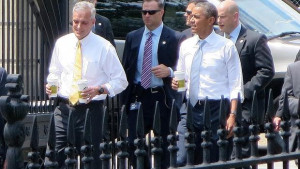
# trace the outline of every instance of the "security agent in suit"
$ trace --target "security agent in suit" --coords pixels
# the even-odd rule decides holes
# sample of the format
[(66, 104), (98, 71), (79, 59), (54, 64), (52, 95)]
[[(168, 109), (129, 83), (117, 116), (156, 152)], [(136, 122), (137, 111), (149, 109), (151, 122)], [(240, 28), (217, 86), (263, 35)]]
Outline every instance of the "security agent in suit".
[(273, 120), (274, 125), (276, 131), (279, 131), (280, 127), (281, 118), (283, 115), (284, 94), (287, 93), (288, 97), (289, 106), (288, 106), (291, 118), (290, 120), (291, 124), (291, 135), (289, 138), (289, 148), (290, 152), (292, 152), (296, 150), (297, 146), (297, 134), (296, 134), (298, 126), (294, 122), (299, 118), (298, 111), (299, 102), (300, 94), (300, 71), (299, 73), (300, 66), (300, 62), (298, 61), (294, 63), (293, 63), (288, 66), (283, 85), (282, 90), (280, 97), (279, 103), (279, 107)]
[[(123, 65), (129, 84), (126, 90), (122, 92), (121, 99), (122, 104), (126, 105), (128, 114), (129, 140), (130, 147), (129, 149), (131, 163), (135, 168), (136, 162), (133, 152), (134, 149), (133, 142), (136, 137), (136, 119), (137, 115), (136, 102), (141, 102), (144, 116), (144, 123), (145, 133), (148, 133), (152, 127), (153, 121), (155, 102), (159, 100), (159, 104), (161, 116), (161, 135), (163, 139), (163, 143), (162, 168), (167, 168), (169, 164), (169, 157), (167, 147), (168, 146), (167, 139), (169, 128), (169, 122), (171, 103), (177, 92), (171, 88), (171, 74), (172, 74), (178, 58), (178, 39), (175, 31), (163, 24), (162, 19), (164, 12), (164, 0), (144, 0), (142, 7), (142, 16), (145, 26), (127, 34), (123, 56)], [(144, 56), (144, 50), (149, 33), (152, 32), (152, 45), (151, 83), (149, 88), (142, 87), (141, 82), (142, 64)], [(150, 163), (148, 159), (145, 159), (146, 163)], [(146, 169), (150, 166), (146, 164)]]
[(95, 25), (92, 29), (93, 32), (98, 35), (104, 38), (110, 42), (114, 47), (116, 46), (114, 40), (114, 35), (113, 33), (111, 24), (108, 18), (105, 17), (98, 14), (97, 13), (95, 17), (96, 19)]
[(248, 145), (248, 135), (249, 137), (248, 127), (250, 123), (250, 115), (253, 96), (253, 92), (256, 90), (257, 93), (258, 109), (260, 117), (260, 124), (262, 124), (264, 120), (265, 110), (265, 87), (269, 84), (272, 79), (274, 75), (274, 67), (273, 60), (271, 55), (270, 50), (267, 44), (267, 40), (266, 36), (250, 30), (248, 30), (240, 24), (239, 19), (239, 10), (237, 5), (234, 1), (230, 0), (224, 0), (218, 7), (218, 23), (221, 31), (224, 32), (226, 37), (231, 39), (235, 44), (240, 57), (243, 75), (244, 89), (244, 101), (242, 105), (242, 115), (243, 119), (242, 121), (244, 129), (244, 135), (246, 140), (243, 150), (243, 157), (249, 157), (250, 153), (250, 149)]
[[(111, 24), (109, 19), (96, 13), (95, 17), (96, 19), (95, 23), (92, 29), (92, 32), (104, 38), (110, 42), (114, 47), (116, 46), (114, 40), (114, 35), (113, 33)], [(86, 1), (92, 3), (96, 6), (97, 0), (79, 0), (82, 1)]]

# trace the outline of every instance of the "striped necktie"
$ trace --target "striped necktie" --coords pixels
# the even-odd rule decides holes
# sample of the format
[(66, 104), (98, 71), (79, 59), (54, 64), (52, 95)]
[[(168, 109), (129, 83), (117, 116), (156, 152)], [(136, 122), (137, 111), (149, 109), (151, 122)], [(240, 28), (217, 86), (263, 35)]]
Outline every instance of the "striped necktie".
[(70, 102), (74, 105), (78, 102), (79, 98), (78, 88), (77, 81), (81, 79), (82, 77), (82, 59), (81, 44), (79, 40), (78, 42), (76, 52), (75, 62), (74, 65), (73, 76), (73, 80), (71, 89), (71, 93), (69, 97)]
[(152, 37), (153, 33), (151, 32), (149, 32), (148, 35), (148, 37), (146, 41), (144, 49), (144, 53), (142, 67), (141, 82), (141, 86), (146, 89), (150, 87), (151, 83), (151, 78), (152, 72), (151, 74), (152, 60)]

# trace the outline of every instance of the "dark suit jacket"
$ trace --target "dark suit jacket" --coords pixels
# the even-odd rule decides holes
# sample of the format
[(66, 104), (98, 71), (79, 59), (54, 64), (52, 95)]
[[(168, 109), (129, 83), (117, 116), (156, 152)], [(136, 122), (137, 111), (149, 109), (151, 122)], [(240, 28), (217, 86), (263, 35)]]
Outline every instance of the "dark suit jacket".
[(185, 39), (187, 39), (193, 36), (191, 28), (189, 28), (184, 30), (181, 32), (181, 33), (184, 38), (185, 36)]
[(5, 87), (7, 74), (6, 75), (6, 70), (4, 68), (0, 67), (0, 96), (6, 95), (7, 93), (7, 91)]
[(265, 87), (269, 84), (272, 79), (274, 75), (274, 67), (273, 60), (271, 55), (270, 50), (267, 44), (267, 40), (266, 36), (253, 31), (249, 30), (242, 26), (242, 27), (235, 45), (239, 54), (242, 68), (243, 75), (244, 91), (244, 98), (245, 96), (244, 102), (242, 105), (243, 114), (243, 118), (248, 121), (250, 120), (250, 115), (253, 96), (254, 89), (257, 92), (258, 108), (260, 119), (259, 123), (261, 124), (264, 122), (265, 106)]
[[(137, 69), (137, 62), (138, 54), (143, 33), (145, 28), (143, 27), (139, 29), (128, 33), (126, 38), (122, 62), (127, 78), (129, 84), (127, 88), (122, 92), (121, 97), (121, 104), (129, 104), (130, 100), (129, 96), (131, 95), (134, 84), (135, 73)], [(168, 67), (170, 67), (174, 70), (177, 63), (178, 57), (178, 36), (175, 31), (164, 25), (162, 31), (158, 45), (158, 52), (157, 50), (158, 62), (159, 64), (163, 64)], [(177, 91), (174, 91), (171, 87), (171, 77), (163, 78), (164, 86), (163, 86), (166, 92), (166, 95), (172, 98), (176, 97), (175, 96)], [(171, 101), (170, 98), (166, 101)]]
[(291, 118), (291, 136), (289, 139), (289, 145), (290, 151), (294, 151), (296, 149), (297, 141), (296, 133), (298, 128), (295, 123), (298, 117), (297, 111), (299, 106), (298, 103), (300, 96), (300, 68), (300, 61), (293, 63), (288, 66), (284, 81), (284, 83), (282, 89), (282, 94), (280, 95), (279, 106), (277, 113), (276, 111), (276, 116), (281, 117), (283, 116), (283, 103), (285, 91), (287, 92), (289, 105), (289, 110)]
[(113, 46), (116, 46), (114, 40), (114, 35), (113, 33), (111, 24), (108, 18), (105, 17), (98, 14), (96, 14), (95, 19), (96, 17), (95, 27), (96, 28), (92, 29), (94, 33), (104, 38), (110, 42)]

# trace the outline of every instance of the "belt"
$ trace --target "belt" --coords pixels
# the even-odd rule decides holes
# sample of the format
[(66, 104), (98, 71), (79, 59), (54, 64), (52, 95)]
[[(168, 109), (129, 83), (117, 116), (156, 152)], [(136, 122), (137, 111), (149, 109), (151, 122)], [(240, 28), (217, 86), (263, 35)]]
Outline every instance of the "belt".
[[(204, 106), (205, 102), (205, 100), (198, 100), (195, 105), (194, 107), (199, 106)], [(207, 99), (208, 103), (219, 104), (221, 100), (208, 100)]]
[(57, 100), (58, 100), (58, 104), (61, 103), (67, 104), (74, 107), (77, 106), (87, 105), (97, 103), (103, 103), (103, 100), (93, 100), (88, 103), (89, 104), (81, 103), (77, 102), (75, 105), (71, 104), (71, 101), (70, 103), (69, 99), (61, 97), (58, 97)]
[(134, 87), (133, 93), (138, 96), (142, 96), (143, 94), (152, 93), (150, 94), (160, 93), (164, 92), (164, 91), (163, 87), (157, 86), (159, 87), (148, 88), (146, 89), (139, 84), (136, 84)]

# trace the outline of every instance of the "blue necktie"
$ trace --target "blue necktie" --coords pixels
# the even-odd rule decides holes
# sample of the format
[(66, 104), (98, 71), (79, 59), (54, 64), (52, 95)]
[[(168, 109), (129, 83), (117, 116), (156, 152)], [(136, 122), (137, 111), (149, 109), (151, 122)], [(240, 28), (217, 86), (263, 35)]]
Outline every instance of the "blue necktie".
[(202, 60), (203, 55), (202, 48), (205, 42), (204, 40), (199, 40), (197, 44), (198, 44), (199, 47), (195, 53), (192, 63), (191, 67), (190, 78), (189, 96), (190, 102), (193, 106), (195, 106), (198, 100), (199, 87), (200, 79), (200, 68)]

